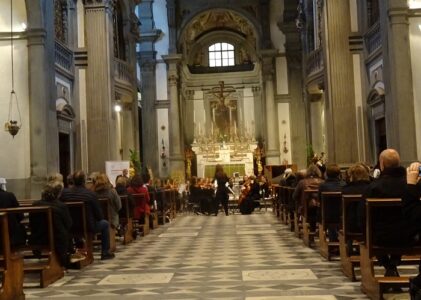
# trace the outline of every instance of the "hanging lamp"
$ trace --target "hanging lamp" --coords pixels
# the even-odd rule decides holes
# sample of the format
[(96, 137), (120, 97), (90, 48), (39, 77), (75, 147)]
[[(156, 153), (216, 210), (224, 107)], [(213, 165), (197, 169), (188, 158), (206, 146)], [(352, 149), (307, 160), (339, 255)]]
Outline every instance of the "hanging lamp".
[[(19, 107), (18, 98), (14, 88), (14, 54), (13, 52), (14, 48), (13, 25), (13, 0), (10, 0), (10, 19), (11, 29), (10, 33), (11, 51), (11, 78), (12, 88), (10, 94), (8, 117), (7, 123), (6, 121), (5, 126), (5, 130), (11, 134), (13, 138), (19, 131), (22, 125), (21, 120), (21, 115)], [(16, 106), (16, 108), (18, 119), (14, 118), (13, 107)]]

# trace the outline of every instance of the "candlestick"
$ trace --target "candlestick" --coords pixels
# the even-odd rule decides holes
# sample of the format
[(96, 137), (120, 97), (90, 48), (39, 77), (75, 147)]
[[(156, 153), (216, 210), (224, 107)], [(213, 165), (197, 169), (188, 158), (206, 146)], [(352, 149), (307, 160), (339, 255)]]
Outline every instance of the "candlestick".
[(193, 111), (193, 122), (196, 123), (196, 118), (195, 111)]

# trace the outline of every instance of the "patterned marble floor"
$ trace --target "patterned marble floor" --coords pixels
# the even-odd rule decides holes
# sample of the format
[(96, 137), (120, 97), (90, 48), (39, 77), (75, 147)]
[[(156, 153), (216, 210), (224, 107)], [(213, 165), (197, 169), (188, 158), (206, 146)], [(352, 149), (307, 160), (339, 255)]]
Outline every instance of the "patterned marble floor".
[[(77, 297), (84, 299), (200, 299), (299, 300), (367, 299), (360, 291), (359, 282), (352, 283), (341, 273), (338, 262), (327, 262), (314, 250), (304, 247), (301, 241), (296, 238), (268, 212), (246, 216), (238, 215), (198, 216), (194, 215), (178, 216), (176, 220), (170, 224), (160, 227), (149, 235), (126, 246), (120, 246), (114, 260), (104, 261), (96, 260), (94, 264), (81, 271), (71, 271), (61, 280), (46, 289), (34, 288), (24, 289), (28, 299), (42, 298), (73, 299)], [(398, 299), (408, 299), (407, 295), (401, 295)]]

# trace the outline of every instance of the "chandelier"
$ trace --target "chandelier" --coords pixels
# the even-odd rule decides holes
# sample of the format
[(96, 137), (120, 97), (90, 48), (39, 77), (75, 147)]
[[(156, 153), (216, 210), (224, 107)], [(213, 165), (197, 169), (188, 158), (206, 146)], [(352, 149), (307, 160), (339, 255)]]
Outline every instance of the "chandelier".
[[(11, 55), (11, 88), (9, 104), (8, 119), (5, 125), (5, 130), (11, 134), (13, 138), (19, 131), (21, 127), (21, 115), (18, 102), (18, 98), (14, 88), (14, 54), (13, 52), (14, 48), (13, 25), (13, 0), (10, 0), (10, 29), (11, 27), (10, 33)], [(14, 106), (16, 111), (14, 113)]]

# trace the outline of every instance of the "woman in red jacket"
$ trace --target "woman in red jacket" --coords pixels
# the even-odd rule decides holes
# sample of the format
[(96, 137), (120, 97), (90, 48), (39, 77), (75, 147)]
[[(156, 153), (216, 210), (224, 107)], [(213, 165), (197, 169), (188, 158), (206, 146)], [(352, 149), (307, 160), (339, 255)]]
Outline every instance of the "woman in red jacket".
[[(144, 184), (141, 175), (136, 175), (132, 178), (129, 189), (127, 189), (128, 193), (133, 195), (134, 205), (134, 213), (133, 218), (138, 220), (142, 223), (144, 222), (145, 214), (150, 214), (150, 198), (147, 187)], [(144, 196), (137, 196), (137, 194), (140, 194)]]

